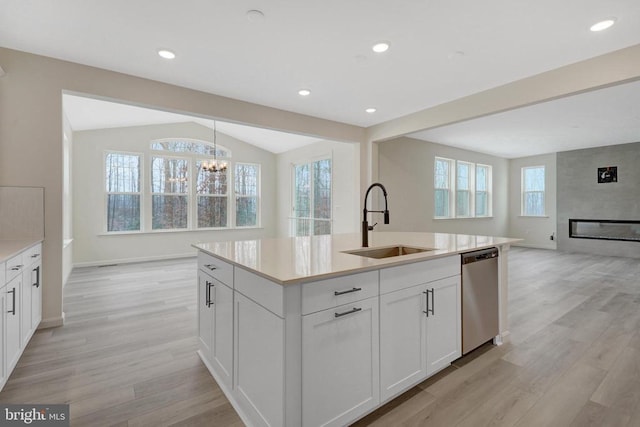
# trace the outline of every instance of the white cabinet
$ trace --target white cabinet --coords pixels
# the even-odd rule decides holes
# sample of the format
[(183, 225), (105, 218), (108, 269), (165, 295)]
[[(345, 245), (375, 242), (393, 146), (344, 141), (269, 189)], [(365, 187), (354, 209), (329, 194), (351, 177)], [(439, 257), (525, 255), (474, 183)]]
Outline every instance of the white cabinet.
[(20, 274), (13, 278), (5, 287), (5, 307), (5, 327), (6, 333), (5, 342), (6, 346), (5, 351), (5, 360), (7, 372), (10, 373), (15, 366), (21, 354), (21, 343), (22, 343), (20, 326), (21, 318), (21, 301), (22, 275)]
[(244, 413), (254, 426), (284, 426), (284, 381), (285, 377), (284, 340), (284, 320), (270, 311), (238, 292), (235, 292), (235, 379), (234, 396)]
[(454, 276), (449, 278), (438, 280), (427, 285), (428, 290), (431, 289), (429, 307), (429, 315), (427, 319), (427, 375), (430, 375), (446, 367), (454, 360), (461, 357), (461, 285), (460, 276)]
[(217, 380), (227, 386), (230, 391), (232, 387), (233, 361), (233, 290), (218, 280), (199, 270), (198, 275), (198, 326), (199, 350), (215, 372)]
[(210, 363), (211, 357), (213, 322), (213, 313), (214, 309), (210, 301), (210, 293), (213, 279), (209, 276), (199, 271), (198, 274), (198, 336), (199, 350), (202, 356)]
[[(447, 366), (454, 360), (461, 356), (461, 285), (459, 272), (447, 258), (438, 260), (436, 265), (441, 268), (439, 274), (435, 274), (436, 269), (429, 269), (430, 261), (418, 264), (396, 267), (381, 272), (381, 278), (385, 278), (382, 289), (401, 289), (381, 295), (380, 300), (380, 330), (381, 400), (385, 401), (399, 394), (415, 384)], [(415, 285), (422, 277), (426, 277), (429, 282)], [(432, 279), (445, 274), (454, 275), (436, 280)], [(420, 275), (417, 268), (425, 269), (425, 276)]]
[(31, 280), (31, 327), (32, 331), (35, 331), (39, 325), (42, 319), (42, 285), (41, 264), (40, 260), (30, 267), (31, 273), (30, 272)]
[(218, 373), (218, 380), (222, 382), (230, 389), (232, 388), (233, 372), (233, 299), (234, 297), (233, 290), (221, 282), (214, 279), (214, 284), (210, 292), (211, 303), (213, 308), (213, 332), (211, 354), (211, 359), (212, 368)]
[(0, 389), (1, 390), (9, 376), (41, 321), (42, 315), (42, 299), (41, 244), (36, 244), (9, 258), (5, 263), (1, 263), (0, 284), (1, 291), (0, 304), (2, 311), (0, 315)]
[(427, 373), (427, 347), (426, 302), (425, 286), (420, 285), (386, 294), (380, 297), (380, 330), (381, 396), (383, 401), (396, 395), (426, 377)]
[(378, 309), (378, 296), (303, 316), (302, 325), (302, 405), (304, 426), (339, 426), (346, 425), (377, 406), (379, 402)]

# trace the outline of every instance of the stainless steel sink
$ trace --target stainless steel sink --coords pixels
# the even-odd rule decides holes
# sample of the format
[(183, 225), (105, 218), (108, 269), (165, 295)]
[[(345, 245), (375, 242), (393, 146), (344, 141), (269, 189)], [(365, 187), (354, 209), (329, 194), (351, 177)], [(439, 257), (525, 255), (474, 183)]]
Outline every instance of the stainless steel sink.
[(342, 252), (365, 257), (379, 259), (413, 254), (435, 250), (434, 248), (424, 248), (401, 245), (396, 245), (394, 246), (371, 248), (367, 248), (345, 251)]

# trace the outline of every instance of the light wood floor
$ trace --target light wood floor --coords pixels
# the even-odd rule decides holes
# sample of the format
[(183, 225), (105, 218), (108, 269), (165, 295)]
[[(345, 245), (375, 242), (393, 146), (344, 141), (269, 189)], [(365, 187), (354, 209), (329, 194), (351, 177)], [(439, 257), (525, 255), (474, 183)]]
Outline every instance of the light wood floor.
[[(357, 426), (570, 426), (640, 426), (640, 261), (513, 248), (510, 257), (510, 301), (511, 343), (499, 347), (485, 346), (356, 423)], [(162, 425), (209, 426), (240, 426), (241, 422), (196, 355), (195, 260), (172, 261), (75, 270), (65, 290), (66, 326), (37, 332), (0, 396), (0, 402), (27, 403), (70, 403), (73, 426), (158, 426)]]

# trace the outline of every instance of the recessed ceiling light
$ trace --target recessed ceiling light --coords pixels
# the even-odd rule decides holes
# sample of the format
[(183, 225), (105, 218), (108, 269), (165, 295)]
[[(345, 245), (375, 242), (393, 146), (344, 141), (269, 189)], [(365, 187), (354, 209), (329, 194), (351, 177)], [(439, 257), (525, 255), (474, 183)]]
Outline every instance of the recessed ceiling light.
[(298, 91), (298, 94), (302, 96), (309, 96), (311, 92), (307, 89), (302, 89)]
[(374, 113), (378, 110), (375, 108), (367, 108), (365, 111), (370, 114)]
[(380, 42), (373, 45), (372, 50), (377, 53), (381, 53), (386, 51), (389, 49), (390, 45), (388, 42)]
[(259, 10), (251, 10), (247, 11), (246, 16), (249, 22), (253, 22), (254, 23), (263, 21), (265, 17), (263, 12)]
[(160, 57), (167, 59), (173, 59), (176, 57), (175, 53), (169, 50), (165, 49), (159, 49), (157, 52)]
[(614, 25), (616, 21), (616, 17), (612, 17), (602, 21), (598, 22), (590, 27), (591, 32), (597, 32), (602, 31), (609, 28)]

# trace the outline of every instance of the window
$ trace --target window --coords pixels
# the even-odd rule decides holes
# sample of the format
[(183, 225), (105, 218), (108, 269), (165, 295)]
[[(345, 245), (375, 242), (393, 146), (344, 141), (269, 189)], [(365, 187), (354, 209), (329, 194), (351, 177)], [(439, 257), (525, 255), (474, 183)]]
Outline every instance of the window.
[(236, 208), (236, 227), (258, 226), (259, 186), (259, 180), (260, 172), (259, 165), (253, 164), (237, 163), (235, 167), (235, 186)]
[(294, 165), (293, 170), (293, 199), (292, 236), (331, 234), (331, 209), (332, 180), (331, 159), (324, 159), (310, 163)]
[(106, 229), (111, 232), (120, 231), (139, 231), (141, 224), (141, 205), (140, 180), (141, 156), (136, 154), (118, 153), (106, 153), (105, 160), (106, 192), (106, 200), (107, 220)]
[(475, 192), (475, 217), (485, 217), (490, 216), (491, 211), (491, 207), (489, 203), (490, 199), (490, 195), (489, 190), (491, 187), (490, 179), (491, 175), (491, 166), (477, 164), (476, 167)]
[(544, 201), (545, 195), (545, 166), (536, 166), (532, 167), (522, 167), (522, 216), (545, 216), (545, 205)]
[(469, 162), (436, 157), (434, 167), (434, 218), (462, 218), (485, 217), (491, 216), (492, 174), (492, 167), (488, 165), (477, 164)]
[[(107, 232), (161, 232), (205, 229), (209, 230), (260, 226), (260, 165), (251, 163), (231, 163), (231, 150), (209, 142), (185, 138), (167, 138), (150, 141), (147, 151), (141, 153), (105, 152), (105, 228)], [(209, 164), (214, 160), (214, 153), (216, 158), (227, 164), (225, 171), (209, 172), (202, 168), (205, 162)], [(143, 161), (146, 155), (149, 161)]]
[(434, 214), (436, 218), (445, 218), (450, 217), (450, 194), (451, 190), (450, 175), (452, 160), (435, 157), (435, 175), (434, 180), (435, 184), (434, 201), (435, 210)]
[(198, 172), (196, 185), (197, 203), (197, 228), (218, 228), (227, 227), (228, 222), (227, 218), (228, 208), (228, 168), (223, 172), (207, 172), (202, 167), (203, 160), (198, 160), (197, 165)]
[(456, 217), (467, 217), (471, 216), (471, 206), (472, 202), (471, 191), (471, 174), (472, 164), (465, 162), (458, 161), (456, 164), (457, 173), (456, 174)]
[(167, 229), (185, 229), (188, 225), (188, 202), (189, 184), (188, 179), (189, 161), (184, 159), (161, 157), (153, 157), (151, 171), (152, 226), (152, 230)]

